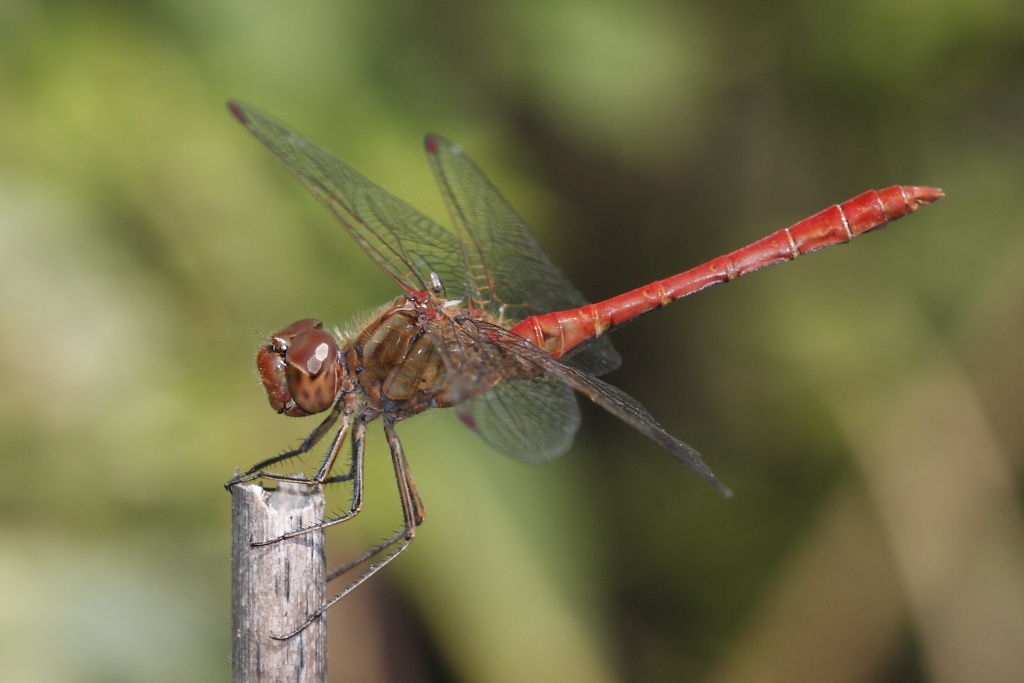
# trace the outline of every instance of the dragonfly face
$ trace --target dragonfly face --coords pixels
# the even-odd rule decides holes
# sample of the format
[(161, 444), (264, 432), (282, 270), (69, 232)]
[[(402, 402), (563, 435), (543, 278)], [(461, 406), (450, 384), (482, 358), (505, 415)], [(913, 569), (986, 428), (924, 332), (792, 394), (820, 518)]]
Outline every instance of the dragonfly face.
[(305, 319), (290, 325), (270, 338), (270, 343), (257, 353), (257, 367), (268, 395), (271, 406), (280, 413), (297, 417), (323, 412), (333, 404), (340, 390), (343, 370), (336, 341), (324, 328), (320, 321), (313, 319)]

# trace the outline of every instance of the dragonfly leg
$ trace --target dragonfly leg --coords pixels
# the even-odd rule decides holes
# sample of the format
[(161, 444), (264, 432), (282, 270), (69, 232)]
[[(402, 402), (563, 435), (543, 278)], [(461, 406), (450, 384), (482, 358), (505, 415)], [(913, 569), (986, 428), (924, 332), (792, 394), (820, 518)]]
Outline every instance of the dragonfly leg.
[[(347, 393), (343, 401), (338, 401), (327, 416), (317, 427), (297, 448), (257, 463), (243, 474), (238, 474), (225, 484), (225, 488), (229, 491), (237, 485), (260, 479), (269, 479), (309, 485), (329, 482), (326, 478), (335, 460), (347, 433), (356, 405), (356, 396)], [(316, 476), (313, 479), (294, 475), (284, 475), (267, 472), (264, 468), (309, 452), (337, 422), (339, 417), (343, 417), (342, 424)], [(346, 481), (345, 477), (329, 481)]]
[[(354, 517), (361, 511), (363, 492), (363, 472), (366, 423), (361, 419), (356, 419), (353, 427), (352, 442), (352, 459), (350, 471), (345, 474), (325, 478), (321, 476), (330, 470), (328, 463), (333, 463), (334, 459), (328, 456), (325, 460), (317, 479), (302, 483), (326, 484), (353, 480), (353, 491), (349, 510), (340, 516), (329, 518), (315, 524), (293, 530), (277, 537), (262, 541), (250, 541), (250, 547), (258, 547), (270, 545), (274, 543), (342, 523)], [(339, 446), (343, 439), (336, 438), (335, 444)]]
[(413, 479), (399, 439), (394, 429), (394, 422), (385, 415), (384, 422), (384, 430), (390, 450), (402, 507), (404, 524), (402, 529), (386, 540), (325, 577), (328, 582), (342, 575), (377, 556), (381, 556), (366, 568), (363, 573), (309, 616), (294, 630), (285, 634), (272, 634), (273, 639), (284, 640), (292, 638), (318, 619), (331, 607), (368, 579), (408, 547), (415, 536), (416, 528), (424, 520), (424, 509)]

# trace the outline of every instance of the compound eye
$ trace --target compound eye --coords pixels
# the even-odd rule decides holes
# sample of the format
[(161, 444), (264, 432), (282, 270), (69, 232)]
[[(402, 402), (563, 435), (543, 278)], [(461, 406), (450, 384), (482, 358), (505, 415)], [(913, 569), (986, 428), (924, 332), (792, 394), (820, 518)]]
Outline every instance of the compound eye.
[(274, 410), (290, 416), (303, 416), (322, 411), (331, 406), (339, 390), (341, 370), (336, 341), (323, 328), (322, 322), (314, 319), (304, 319), (290, 325), (271, 337), (269, 344), (260, 349), (257, 355), (257, 367), (270, 403)]
[[(339, 361), (337, 344), (334, 338), (324, 330), (319, 322), (314, 326), (308, 326), (292, 335), (282, 352), (284, 357), (287, 385), (291, 398), (297, 406), (308, 414), (321, 412), (333, 405), (340, 389), (341, 365)], [(290, 331), (302, 323), (296, 323), (285, 330)], [(275, 342), (279, 336), (275, 334)], [(284, 331), (279, 337), (284, 337)]]
[(322, 322), (316, 319), (303, 319), (289, 325), (277, 333), (271, 336), (271, 350), (284, 355), (294, 344), (294, 339), (309, 331), (318, 330), (323, 330), (323, 326)]

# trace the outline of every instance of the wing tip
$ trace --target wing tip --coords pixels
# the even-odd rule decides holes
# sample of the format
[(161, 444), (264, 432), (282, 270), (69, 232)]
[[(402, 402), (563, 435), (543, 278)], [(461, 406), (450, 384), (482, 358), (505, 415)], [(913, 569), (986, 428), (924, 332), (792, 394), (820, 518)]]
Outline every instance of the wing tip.
[(248, 115), (241, 104), (235, 101), (228, 101), (226, 105), (229, 111), (238, 121), (244, 125), (249, 123)]
[(439, 137), (435, 134), (431, 133), (424, 136), (424, 147), (428, 155), (437, 155), (439, 152), (440, 144)]
[(424, 147), (428, 155), (437, 156), (444, 152), (456, 155), (462, 154), (463, 150), (461, 146), (448, 140), (442, 136), (435, 133), (429, 133), (424, 138)]
[(728, 499), (733, 497), (733, 492), (720, 481), (698, 453), (687, 445), (683, 444), (685, 448), (685, 452), (681, 454), (671, 449), (669, 450), (680, 459), (703, 479), (710, 484), (724, 497)]

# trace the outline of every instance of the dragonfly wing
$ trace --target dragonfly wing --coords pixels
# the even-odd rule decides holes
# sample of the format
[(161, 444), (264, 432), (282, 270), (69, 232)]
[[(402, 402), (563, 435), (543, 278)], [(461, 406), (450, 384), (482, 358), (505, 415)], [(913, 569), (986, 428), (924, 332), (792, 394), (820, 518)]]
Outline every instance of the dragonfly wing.
[[(431, 167), (450, 213), (459, 244), (467, 278), (467, 295), (470, 305), (490, 313), (499, 321), (519, 321), (531, 316), (583, 306), (588, 302), (555, 265), (526, 224), (461, 147), (437, 135), (430, 135), (425, 142)], [(602, 337), (583, 347), (567, 362), (595, 374), (602, 374), (618, 367), (622, 360), (607, 338)]]
[(549, 460), (565, 452), (571, 444), (580, 422), (579, 408), (571, 388), (559, 378), (546, 376), (539, 367), (491, 332), (494, 328), (508, 334), (504, 329), (471, 317), (436, 316), (424, 321), (424, 327), (448, 372), (445, 400), (454, 405), (461, 420), (494, 448), (521, 461), (535, 463)]
[(506, 382), (496, 385), (483, 394), (467, 401), (457, 408), (457, 413), (463, 422), (493, 448), (522, 462), (533, 463), (545, 462), (561, 455), (570, 447), (580, 422), (579, 408), (572, 389), (561, 380), (551, 377), (538, 379)]
[[(520, 363), (533, 367), (536, 372), (544, 375), (548, 380), (556, 379), (586, 396), (592, 401), (660, 445), (726, 496), (732, 494), (716, 477), (697, 451), (669, 434), (639, 402), (621, 390), (551, 356), (528, 341), (498, 326), (484, 322), (478, 323), (481, 335), (495, 345), (500, 345), (505, 351), (514, 350)], [(519, 402), (512, 404), (525, 415), (527, 409)], [(491, 398), (486, 394), (480, 398), (488, 402)], [(471, 417), (476, 417), (477, 412), (470, 412)]]
[(638, 401), (614, 386), (569, 366), (562, 368), (565, 380), (575, 390), (585, 395), (597, 404), (661, 446), (727, 497), (732, 495), (731, 491), (719, 481), (697, 451), (685, 443), (670, 435)]
[(432, 290), (432, 273), (437, 275), (446, 288), (446, 295), (452, 299), (464, 297), (465, 276), (459, 245), (455, 235), (411, 206), (372, 182), (328, 151), (318, 146), (260, 110), (244, 104), (229, 103), (230, 110), (334, 215), (365, 252), (408, 292)]

